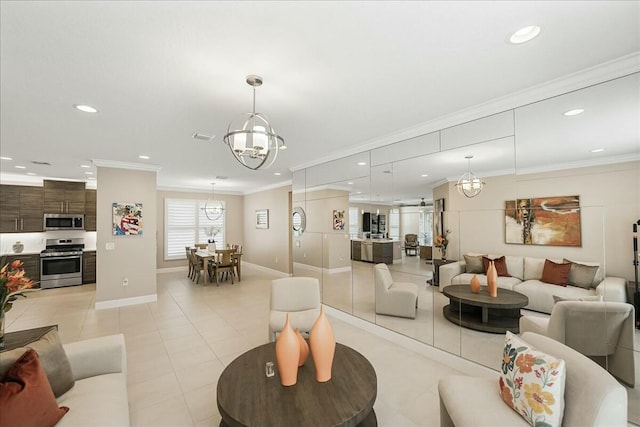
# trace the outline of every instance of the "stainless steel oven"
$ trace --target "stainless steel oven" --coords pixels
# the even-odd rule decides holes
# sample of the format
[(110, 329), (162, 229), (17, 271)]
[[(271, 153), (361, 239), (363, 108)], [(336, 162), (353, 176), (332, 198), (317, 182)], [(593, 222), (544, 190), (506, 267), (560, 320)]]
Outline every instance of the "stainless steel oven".
[(84, 239), (77, 238), (75, 239), (47, 239), (46, 249), (41, 252), (40, 257), (40, 284), (43, 289), (82, 284), (82, 251), (84, 247)]

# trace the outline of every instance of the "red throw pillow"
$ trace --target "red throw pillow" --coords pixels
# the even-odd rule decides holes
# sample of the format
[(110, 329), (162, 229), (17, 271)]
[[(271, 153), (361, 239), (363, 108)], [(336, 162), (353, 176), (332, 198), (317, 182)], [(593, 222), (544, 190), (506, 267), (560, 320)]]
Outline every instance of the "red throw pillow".
[(571, 267), (571, 263), (556, 263), (546, 258), (543, 270), (541, 281), (547, 283), (561, 286), (566, 287), (568, 283), (569, 274)]
[(8, 369), (0, 380), (0, 427), (45, 426), (54, 426), (70, 409), (64, 406), (59, 408), (44, 370), (41, 365), (36, 350), (31, 349), (26, 352)]
[(489, 266), (489, 261), (494, 261), (494, 265), (496, 269), (498, 276), (507, 277), (512, 277), (508, 272), (506, 264), (506, 260), (505, 256), (498, 258), (492, 259), (483, 256), (482, 259), (483, 260), (484, 274), (486, 274)]

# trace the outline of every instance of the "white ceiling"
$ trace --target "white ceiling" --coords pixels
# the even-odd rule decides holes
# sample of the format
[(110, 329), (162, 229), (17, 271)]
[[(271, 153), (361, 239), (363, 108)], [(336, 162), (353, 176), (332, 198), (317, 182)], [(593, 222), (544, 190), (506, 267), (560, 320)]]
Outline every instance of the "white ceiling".
[[(16, 2), (2, 1), (0, 33), (0, 154), (15, 159), (1, 162), (2, 180), (17, 179), (32, 171), (40, 178), (86, 179), (85, 170), (78, 166), (94, 159), (158, 165), (158, 187), (208, 190), (215, 179), (216, 191), (241, 193), (291, 180), (290, 170), (391, 141), (393, 135), (452, 114), (640, 51), (640, 1), (479, 2), (206, 2), (72, 1)], [(244, 82), (247, 74), (260, 74), (265, 84), (257, 90), (257, 110), (267, 115), (290, 149), (280, 154), (275, 165), (265, 171), (249, 171), (235, 161), (222, 139), (229, 121), (251, 109), (251, 88)], [(517, 47), (506, 42), (511, 32), (532, 23), (543, 28), (539, 38)], [(80, 103), (96, 106), (100, 113), (92, 115), (71, 108)], [(190, 138), (195, 131), (217, 135), (212, 143)], [(31, 161), (50, 162), (51, 166), (33, 165)], [(152, 157), (147, 162), (137, 158), (141, 153)]]

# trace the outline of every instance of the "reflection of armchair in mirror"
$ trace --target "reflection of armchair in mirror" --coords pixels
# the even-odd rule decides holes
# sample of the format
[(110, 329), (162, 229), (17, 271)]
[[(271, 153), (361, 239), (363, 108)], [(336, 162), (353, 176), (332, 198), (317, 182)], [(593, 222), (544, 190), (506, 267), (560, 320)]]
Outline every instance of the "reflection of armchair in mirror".
[(418, 252), (419, 247), (418, 238), (417, 234), (406, 234), (404, 240), (404, 244), (405, 254), (409, 256), (416, 256)]

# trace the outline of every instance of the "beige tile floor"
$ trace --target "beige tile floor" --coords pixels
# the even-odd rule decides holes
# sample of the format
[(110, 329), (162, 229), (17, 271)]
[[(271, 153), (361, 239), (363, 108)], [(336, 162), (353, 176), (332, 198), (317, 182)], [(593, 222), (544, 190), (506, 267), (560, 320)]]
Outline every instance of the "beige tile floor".
[[(158, 302), (101, 311), (95, 311), (95, 284), (43, 291), (29, 295), (28, 299), (18, 301), (8, 315), (7, 331), (58, 323), (63, 342), (123, 332), (126, 340), (128, 367), (128, 387), (131, 423), (135, 426), (219, 426), (220, 418), (216, 405), (216, 382), (224, 367), (244, 351), (267, 342), (268, 305), (270, 280), (276, 277), (248, 267), (243, 270), (243, 280), (235, 285), (224, 283), (219, 286), (194, 285), (182, 272), (158, 274)], [(364, 354), (375, 367), (378, 377), (378, 397), (374, 406), (380, 426), (439, 426), (437, 384), (440, 377), (456, 370), (335, 318), (330, 318), (337, 341), (347, 344)]]

